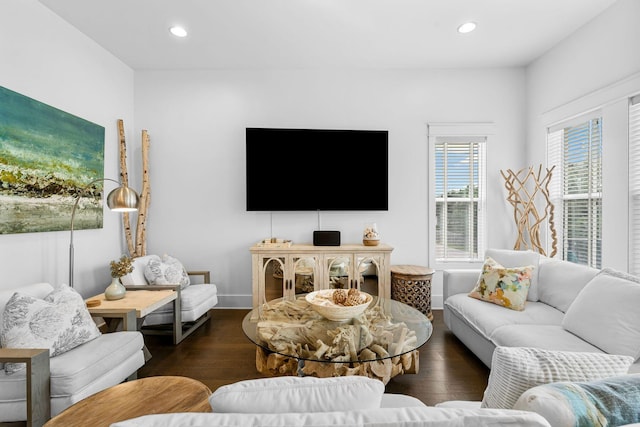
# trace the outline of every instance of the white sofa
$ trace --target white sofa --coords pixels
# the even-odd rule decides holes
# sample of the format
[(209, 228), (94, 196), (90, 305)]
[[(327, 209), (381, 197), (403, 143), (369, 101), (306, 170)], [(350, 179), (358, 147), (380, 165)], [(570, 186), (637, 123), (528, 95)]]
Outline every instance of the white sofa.
[[(42, 425), (50, 416), (54, 416), (73, 404), (97, 392), (120, 383), (127, 379), (134, 379), (138, 369), (144, 365), (143, 338), (139, 331), (122, 331), (102, 335), (57, 356), (49, 358), (49, 350), (40, 351), (39, 360), (33, 360), (36, 350), (0, 348), (0, 366), (5, 362), (26, 362), (31, 365), (31, 376), (26, 375), (30, 372), (23, 370), (8, 375), (4, 369), (0, 369), (0, 422), (7, 422), (28, 420), (31, 425)], [(6, 304), (16, 291), (26, 295), (42, 299), (55, 289), (50, 283), (37, 283), (9, 290), (0, 291), (0, 322)], [(135, 311), (131, 310), (128, 324), (135, 325)], [(27, 392), (29, 386), (32, 391), (28, 397)]]
[(209, 399), (213, 413), (153, 414), (115, 423), (112, 427), (224, 426), (250, 427), (255, 426), (355, 426), (396, 427), (400, 425), (407, 427), (419, 426), (448, 427), (516, 426), (525, 427), (549, 427), (547, 421), (536, 413), (522, 411), (490, 409), (444, 408), (428, 407), (416, 398), (404, 395), (384, 393), (384, 384), (378, 380), (357, 376), (326, 378), (304, 377), (282, 377), (243, 381), (216, 389)]
[(443, 274), (444, 308), (444, 323), (486, 366), (491, 367), (492, 356), (496, 346), (517, 347), (531, 347), (549, 350), (619, 354), (633, 356), (635, 361), (629, 370), (630, 374), (640, 372), (638, 357), (640, 353), (640, 286), (635, 278), (607, 270), (599, 270), (570, 262), (544, 257), (532, 251), (486, 250), (487, 254), (505, 267), (535, 265), (525, 309), (520, 312), (467, 296), (478, 280), (480, 270), (445, 270)]

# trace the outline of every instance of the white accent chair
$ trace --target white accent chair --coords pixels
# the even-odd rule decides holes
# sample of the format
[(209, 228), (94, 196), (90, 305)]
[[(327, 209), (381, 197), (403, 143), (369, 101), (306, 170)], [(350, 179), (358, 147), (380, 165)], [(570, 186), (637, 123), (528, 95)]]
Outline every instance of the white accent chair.
[[(57, 356), (49, 357), (49, 349), (0, 348), (0, 367), (4, 363), (13, 362), (26, 363), (28, 368), (9, 375), (4, 369), (0, 369), (0, 423), (26, 421), (28, 426), (41, 426), (52, 416), (56, 415), (73, 404), (91, 395), (129, 379), (135, 379), (139, 368), (145, 364), (143, 350), (144, 342), (141, 334), (136, 331), (122, 331), (100, 335), (94, 339)], [(16, 291), (38, 298), (43, 298), (55, 289), (50, 283), (37, 283), (9, 290), (0, 291), (0, 323), (6, 304)], [(123, 323), (135, 326), (135, 310), (122, 312)]]
[(178, 344), (200, 326), (211, 318), (210, 311), (218, 302), (216, 285), (210, 283), (210, 271), (187, 271), (188, 276), (201, 276), (203, 283), (189, 285), (185, 289), (181, 289), (180, 285), (150, 285), (145, 276), (144, 271), (150, 259), (159, 259), (158, 255), (147, 255), (133, 259), (133, 272), (121, 278), (121, 282), (129, 289), (165, 289), (170, 288), (179, 293), (174, 305), (179, 308), (179, 312), (174, 317), (173, 303), (169, 303), (147, 315), (143, 321), (141, 331), (146, 334), (169, 334), (173, 335), (174, 344)]

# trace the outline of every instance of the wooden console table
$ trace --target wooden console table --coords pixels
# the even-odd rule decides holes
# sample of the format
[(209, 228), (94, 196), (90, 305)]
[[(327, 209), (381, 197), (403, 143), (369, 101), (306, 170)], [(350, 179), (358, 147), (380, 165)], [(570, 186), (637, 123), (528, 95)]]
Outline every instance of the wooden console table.
[(360, 288), (361, 277), (360, 272), (362, 267), (366, 264), (373, 264), (376, 269), (378, 281), (378, 296), (387, 299), (391, 298), (390, 256), (394, 247), (381, 243), (377, 246), (367, 246), (360, 244), (347, 244), (339, 246), (316, 246), (309, 244), (299, 244), (276, 246), (256, 244), (250, 248), (252, 259), (253, 307), (256, 308), (267, 300), (265, 292), (267, 266), (273, 262), (282, 272), (282, 279), (283, 285), (282, 296), (290, 299), (295, 297), (296, 274), (308, 275), (312, 271), (314, 290), (327, 289), (332, 287), (330, 278), (335, 277), (333, 271), (337, 264), (342, 265), (344, 276), (348, 278), (348, 287)]

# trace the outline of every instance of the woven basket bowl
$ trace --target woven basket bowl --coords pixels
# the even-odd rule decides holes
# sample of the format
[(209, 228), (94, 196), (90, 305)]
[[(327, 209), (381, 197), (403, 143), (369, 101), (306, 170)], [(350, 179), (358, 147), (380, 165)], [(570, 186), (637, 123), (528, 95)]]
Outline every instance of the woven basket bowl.
[(312, 292), (306, 295), (305, 299), (315, 311), (327, 319), (335, 321), (346, 321), (358, 316), (364, 312), (373, 300), (373, 298), (370, 294), (363, 292), (359, 294), (365, 297), (365, 302), (361, 304), (353, 306), (343, 306), (331, 303), (327, 304), (323, 299), (316, 299), (318, 294), (331, 300), (335, 289), (329, 289), (327, 290), (321, 290)]

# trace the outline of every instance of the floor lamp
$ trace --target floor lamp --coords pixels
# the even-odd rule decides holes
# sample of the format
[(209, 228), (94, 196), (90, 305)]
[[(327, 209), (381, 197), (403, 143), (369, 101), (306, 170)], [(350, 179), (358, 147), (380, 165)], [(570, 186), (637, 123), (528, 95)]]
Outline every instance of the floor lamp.
[(71, 218), (70, 238), (69, 257), (69, 287), (74, 288), (73, 278), (74, 266), (74, 250), (73, 241), (74, 223), (76, 210), (81, 197), (93, 184), (104, 181), (111, 181), (117, 183), (118, 187), (109, 193), (107, 197), (107, 205), (110, 210), (117, 212), (130, 212), (138, 210), (139, 197), (137, 193), (132, 189), (115, 180), (108, 178), (100, 178), (91, 182), (80, 191), (77, 196), (73, 208)]

